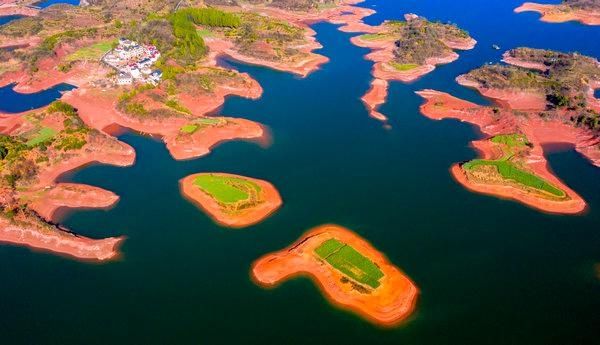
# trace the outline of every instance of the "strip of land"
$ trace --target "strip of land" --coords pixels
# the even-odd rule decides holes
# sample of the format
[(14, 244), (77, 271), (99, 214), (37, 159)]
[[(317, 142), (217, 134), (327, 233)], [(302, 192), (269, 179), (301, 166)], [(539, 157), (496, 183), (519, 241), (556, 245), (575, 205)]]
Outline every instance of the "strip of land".
[(330, 224), (319, 226), (310, 230), (288, 248), (263, 256), (252, 265), (251, 273), (253, 280), (262, 286), (270, 288), (296, 276), (307, 276), (313, 279), (330, 301), (335, 305), (353, 312), (378, 325), (389, 327), (398, 325), (414, 312), (418, 291), (414, 283), (383, 255), (352, 231), (337, 225)]
[(559, 4), (544, 4), (529, 2), (527, 2), (515, 9), (515, 13), (530, 12), (536, 12), (541, 14), (541, 20), (545, 22), (554, 23), (560, 23), (572, 21), (577, 21), (586, 25), (600, 25), (600, 2), (593, 0), (564, 0)]

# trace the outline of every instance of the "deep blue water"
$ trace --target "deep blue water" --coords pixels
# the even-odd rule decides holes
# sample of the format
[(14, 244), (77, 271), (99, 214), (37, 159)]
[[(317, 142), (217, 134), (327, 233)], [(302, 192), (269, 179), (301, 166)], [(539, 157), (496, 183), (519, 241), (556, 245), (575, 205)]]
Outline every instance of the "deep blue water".
[[(363, 5), (380, 11), (367, 22), (376, 23), (412, 12), (437, 20), (457, 22), (479, 41), (477, 48), (412, 84), (392, 83), (389, 101), (381, 110), (390, 117), (391, 131), (369, 117), (359, 99), (369, 87), (371, 63), (362, 58), (369, 51), (350, 45), (351, 34), (341, 33), (331, 24), (314, 25), (329, 63), (305, 79), (259, 67), (230, 63), (258, 80), (265, 90), (261, 100), (229, 99), (220, 113), (260, 121), (271, 128), (272, 144), (268, 149), (248, 142), (230, 142), (219, 146), (208, 157), (182, 162), (173, 161), (160, 141), (134, 134), (119, 137), (137, 150), (137, 164), (128, 168), (95, 165), (64, 176), (62, 180), (98, 185), (122, 196), (118, 205), (110, 211), (80, 211), (69, 214), (63, 222), (78, 233), (94, 237), (126, 235), (122, 261), (101, 265), (91, 265), (18, 247), (0, 246), (0, 297), (0, 339), (1, 344), (322, 344), (453, 344), (593, 345), (600, 339), (600, 287), (592, 266), (600, 260), (600, 171), (571, 149), (562, 149), (548, 156), (552, 170), (588, 201), (591, 211), (578, 217), (542, 214), (521, 204), (468, 192), (454, 182), (447, 171), (452, 163), (476, 157), (468, 143), (480, 135), (472, 126), (452, 120), (432, 121), (417, 113), (422, 101), (413, 91), (431, 87), (478, 102), (485, 101), (474, 92), (456, 85), (454, 77), (490, 61), (498, 61), (504, 50), (523, 45), (580, 52), (600, 58), (600, 28), (574, 24), (544, 24), (533, 14), (513, 14), (518, 1), (483, 2), (470, 0), (402, 1), (371, 0)], [(352, 314), (331, 307), (311, 281), (293, 279), (270, 291), (252, 284), (248, 275), (251, 262), (263, 254), (286, 247), (308, 228), (329, 222), (345, 225), (366, 238), (412, 278), (422, 291), (415, 315), (401, 327), (383, 331)], [(180, 196), (177, 181), (186, 175), (206, 171), (222, 171), (266, 179), (275, 184), (284, 198), (284, 207), (261, 224), (237, 231), (221, 228)], [(502, 51), (492, 49), (491, 44), (501, 45)]]
[(62, 92), (72, 90), (74, 87), (68, 84), (59, 84), (53, 87), (36, 93), (26, 94), (15, 92), (13, 89), (14, 85), (8, 85), (4, 87), (0, 87), (0, 112), (13, 113), (17, 113), (34, 109), (44, 106), (61, 97)]
[(49, 7), (49, 6), (57, 4), (69, 4), (74, 6), (78, 6), (80, 2), (80, 0), (43, 0), (33, 5), (43, 8)]
[(14, 20), (24, 17), (20, 15), (9, 15), (7, 16), (0, 16), (0, 25), (6, 24), (11, 21)]

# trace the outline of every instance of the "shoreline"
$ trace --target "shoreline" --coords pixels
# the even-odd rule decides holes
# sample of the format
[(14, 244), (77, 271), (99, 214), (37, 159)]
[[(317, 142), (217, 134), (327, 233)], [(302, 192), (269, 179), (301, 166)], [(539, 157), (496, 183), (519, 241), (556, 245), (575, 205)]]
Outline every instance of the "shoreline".
[(579, 9), (575, 9), (568, 11), (563, 11), (564, 7), (562, 4), (543, 4), (530, 2), (526, 2), (514, 9), (514, 13), (535, 12), (541, 15), (540, 20), (549, 23), (561, 23), (573, 21), (576, 21), (582, 24), (595, 26), (600, 24), (600, 12), (589, 12)]

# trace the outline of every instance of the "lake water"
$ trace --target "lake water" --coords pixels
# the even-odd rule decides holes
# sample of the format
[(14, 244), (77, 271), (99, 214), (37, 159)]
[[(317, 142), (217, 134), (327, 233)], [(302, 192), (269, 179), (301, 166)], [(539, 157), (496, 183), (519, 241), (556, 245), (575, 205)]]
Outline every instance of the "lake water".
[[(362, 4), (380, 12), (367, 20), (371, 25), (412, 12), (434, 19), (456, 22), (480, 42), (475, 50), (462, 53), (460, 59), (411, 84), (392, 83), (389, 102), (380, 110), (390, 118), (391, 131), (369, 117), (359, 99), (369, 87), (371, 63), (362, 58), (369, 51), (349, 44), (351, 34), (341, 33), (331, 24), (314, 25), (329, 63), (305, 79), (259, 67), (231, 64), (256, 78), (264, 88), (264, 97), (256, 101), (230, 97), (220, 113), (266, 123), (272, 133), (272, 145), (266, 149), (249, 142), (230, 142), (219, 146), (208, 157), (182, 162), (174, 161), (160, 141), (130, 133), (119, 138), (136, 148), (138, 159), (133, 167), (92, 166), (61, 177), (65, 180), (101, 186), (122, 196), (118, 205), (110, 211), (78, 211), (65, 216), (64, 223), (76, 232), (91, 237), (126, 235), (122, 260), (102, 265), (89, 264), (13, 246), (0, 246), (0, 344), (409, 344), (538, 345), (599, 344), (600, 283), (594, 275), (594, 264), (600, 261), (600, 170), (568, 148), (548, 155), (552, 169), (589, 202), (590, 211), (582, 216), (550, 216), (514, 202), (468, 192), (452, 180), (448, 170), (452, 163), (476, 157), (467, 144), (481, 135), (472, 126), (452, 120), (432, 121), (417, 113), (422, 101), (413, 91), (430, 87), (478, 102), (485, 102), (474, 92), (456, 85), (454, 77), (490, 61), (498, 61), (504, 49), (526, 46), (572, 51), (600, 57), (600, 28), (571, 23), (550, 25), (538, 21), (537, 14), (513, 14), (518, 0), (484, 2), (472, 0), (400, 1), (373, 0)], [(415, 314), (400, 327), (384, 331), (354, 315), (331, 306), (309, 279), (295, 279), (267, 291), (249, 281), (249, 265), (261, 255), (286, 247), (310, 227), (334, 222), (352, 229), (372, 243), (415, 281), (421, 291)], [(280, 190), (285, 205), (262, 223), (239, 231), (216, 226), (206, 215), (180, 196), (177, 180), (192, 173), (215, 171), (234, 173), (270, 180)]]

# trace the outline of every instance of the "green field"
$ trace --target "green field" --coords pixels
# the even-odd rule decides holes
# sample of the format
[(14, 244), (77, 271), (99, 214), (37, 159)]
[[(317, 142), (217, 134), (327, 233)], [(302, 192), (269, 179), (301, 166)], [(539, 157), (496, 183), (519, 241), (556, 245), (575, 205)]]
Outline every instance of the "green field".
[(353, 248), (336, 239), (328, 239), (319, 245), (315, 250), (316, 254), (345, 275), (362, 284), (368, 285), (373, 288), (377, 288), (380, 284), (379, 280), (384, 276), (380, 269), (371, 261)]
[(392, 62), (388, 63), (397, 70), (402, 71), (406, 71), (414, 69), (420, 66), (417, 64), (411, 63), (403, 64), (392, 61)]
[(26, 146), (33, 147), (51, 140), (56, 134), (57, 133), (54, 129), (47, 127), (43, 127), (30, 139), (26, 142)]
[(236, 177), (211, 174), (206, 174), (195, 177), (194, 184), (197, 186), (204, 192), (208, 194), (220, 203), (227, 204), (234, 204), (240, 202), (249, 200), (257, 195), (261, 188), (255, 183), (245, 179)]
[(114, 42), (113, 40), (109, 40), (96, 43), (86, 47), (81, 48), (68, 56), (67, 55), (66, 61), (71, 62), (71, 61), (90, 60), (99, 60), (102, 56), (102, 55), (111, 50)]
[(198, 125), (194, 124), (187, 124), (183, 126), (180, 129), (181, 132), (187, 134), (193, 134), (199, 127)]
[(489, 166), (494, 166), (503, 179), (514, 181), (525, 186), (547, 192), (553, 195), (561, 198), (566, 196), (565, 192), (555, 187), (543, 179), (518, 167), (514, 162), (515, 158), (519, 151), (530, 145), (525, 135), (521, 134), (505, 134), (492, 137), (490, 141), (501, 146), (503, 151), (503, 155), (500, 159), (494, 160), (476, 159), (463, 164), (462, 168), (467, 171), (477, 169), (478, 167)]
[(566, 196), (565, 192), (553, 186), (552, 185), (536, 175), (530, 173), (518, 168), (514, 163), (508, 160), (489, 160), (477, 159), (468, 162), (462, 165), (463, 169), (468, 170), (472, 170), (478, 167), (485, 166), (495, 166), (498, 172), (504, 179), (511, 180), (529, 187), (545, 191), (557, 197), (564, 197)]
[(199, 36), (203, 38), (209, 37), (213, 36), (212, 31), (211, 31), (207, 29), (197, 29), (197, 31), (196, 31), (198, 35)]
[(201, 118), (197, 119), (192, 122), (185, 125), (180, 128), (180, 132), (187, 134), (192, 134), (198, 130), (205, 127), (223, 125), (227, 123), (227, 120), (223, 118), (212, 118), (209, 117), (205, 118)]

